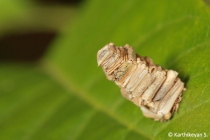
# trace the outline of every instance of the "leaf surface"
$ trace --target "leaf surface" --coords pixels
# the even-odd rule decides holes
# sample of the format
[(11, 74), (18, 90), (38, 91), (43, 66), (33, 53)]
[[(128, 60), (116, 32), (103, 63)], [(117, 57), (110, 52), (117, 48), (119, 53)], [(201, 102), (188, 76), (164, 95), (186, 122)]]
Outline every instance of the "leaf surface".
[[(136, 0), (130, 1), (126, 0), (122, 2), (118, 0), (114, 1), (92, 1), (87, 2), (73, 26), (70, 27), (63, 32), (53, 44), (52, 47), (40, 63), (40, 68), (32, 66), (22, 66), (2, 64), (0, 71), (2, 79), (1, 83), (0, 114), (0, 139), (57, 139), (61, 140), (68, 139), (155, 139), (168, 139), (168, 132), (177, 133), (201, 133), (204, 139), (204, 133), (210, 136), (208, 123), (210, 116), (210, 112), (209, 108), (210, 102), (210, 68), (210, 46), (209, 36), (210, 26), (209, 10), (203, 1), (197, 0), (185, 0), (169, 1), (165, 0), (149, 2)], [(105, 75), (100, 67), (97, 67), (96, 56), (97, 51), (109, 42), (113, 42), (117, 45), (123, 46), (127, 43), (133, 46), (138, 54), (151, 57), (155, 63), (160, 65), (168, 69), (173, 69), (179, 72), (180, 77), (185, 83), (187, 89), (184, 93), (179, 110), (169, 122), (156, 122), (143, 116), (139, 108), (121, 96), (119, 88), (112, 82), (106, 80)]]

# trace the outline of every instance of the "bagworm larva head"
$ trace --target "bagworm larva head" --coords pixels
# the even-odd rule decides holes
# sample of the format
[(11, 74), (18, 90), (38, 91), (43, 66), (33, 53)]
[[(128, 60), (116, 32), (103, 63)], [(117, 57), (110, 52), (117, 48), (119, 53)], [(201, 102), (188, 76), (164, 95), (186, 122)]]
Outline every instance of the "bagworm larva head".
[(97, 55), (97, 59), (98, 65), (99, 66), (107, 59), (111, 56), (112, 56), (115, 50), (114, 45), (113, 43), (110, 43), (108, 44), (98, 51)]

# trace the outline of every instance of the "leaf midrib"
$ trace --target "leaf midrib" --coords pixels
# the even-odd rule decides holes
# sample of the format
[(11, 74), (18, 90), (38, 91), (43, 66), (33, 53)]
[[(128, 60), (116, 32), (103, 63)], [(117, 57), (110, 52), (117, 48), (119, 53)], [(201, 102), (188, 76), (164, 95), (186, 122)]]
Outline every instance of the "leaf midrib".
[(85, 91), (80, 88), (79, 88), (71, 81), (64, 76), (63, 72), (52, 63), (49, 61), (45, 59), (43, 59), (40, 64), (41, 67), (46, 73), (48, 75), (60, 85), (65, 89), (70, 92), (83, 101), (88, 104), (93, 108), (101, 112), (102, 112), (108, 116), (124, 126), (130, 130), (131, 130), (146, 138), (153, 140), (154, 138), (145, 134), (144, 132), (139, 129), (134, 125), (127, 121), (123, 119), (112, 111), (111, 111), (105, 106), (96, 100), (92, 97)]

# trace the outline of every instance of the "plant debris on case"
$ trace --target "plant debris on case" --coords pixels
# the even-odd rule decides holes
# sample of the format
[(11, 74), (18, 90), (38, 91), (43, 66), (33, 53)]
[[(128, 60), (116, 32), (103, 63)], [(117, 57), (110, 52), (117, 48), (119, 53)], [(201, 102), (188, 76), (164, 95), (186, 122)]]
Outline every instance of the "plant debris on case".
[(143, 115), (149, 118), (153, 118), (153, 119), (161, 121), (165, 121), (170, 119), (174, 112), (178, 110), (181, 99), (182, 94), (185, 89), (184, 84), (178, 77), (177, 71), (164, 69), (159, 66), (155, 65), (151, 59), (147, 57), (143, 57), (135, 53), (134, 49), (130, 46), (126, 44), (124, 47), (116, 47), (113, 43), (109, 43), (100, 50), (98, 52), (97, 57), (98, 65), (101, 66), (106, 75), (108, 79), (115, 82), (121, 89), (121, 94), (126, 98), (141, 108)]

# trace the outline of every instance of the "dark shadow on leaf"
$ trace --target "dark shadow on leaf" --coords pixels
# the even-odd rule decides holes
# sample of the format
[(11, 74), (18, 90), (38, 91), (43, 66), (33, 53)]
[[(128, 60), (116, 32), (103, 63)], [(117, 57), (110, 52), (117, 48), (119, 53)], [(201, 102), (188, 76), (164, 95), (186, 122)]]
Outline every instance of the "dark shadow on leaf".
[(210, 6), (210, 0), (202, 0), (209, 6)]
[(176, 71), (178, 72), (178, 76), (184, 83), (186, 88), (188, 83), (188, 82), (190, 79), (190, 75), (186, 73), (185, 72), (183, 65), (181, 65), (183, 66), (179, 65), (180, 61), (176, 61), (175, 63), (171, 64), (171, 62), (173, 62), (177, 55), (173, 54), (170, 56), (171, 57), (167, 59), (166, 62), (167, 69), (171, 69)]

